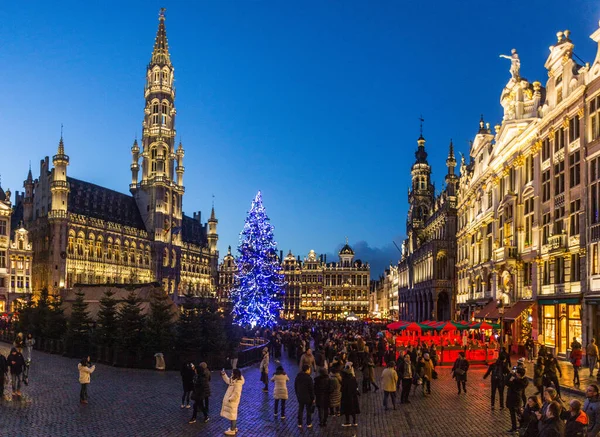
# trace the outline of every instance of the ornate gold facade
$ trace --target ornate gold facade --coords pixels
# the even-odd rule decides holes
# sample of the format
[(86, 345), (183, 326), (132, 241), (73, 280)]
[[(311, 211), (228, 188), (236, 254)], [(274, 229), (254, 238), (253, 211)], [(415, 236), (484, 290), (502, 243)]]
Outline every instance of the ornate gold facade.
[(159, 282), (167, 293), (214, 296), (216, 292), (218, 250), (217, 220), (213, 209), (207, 223), (203, 224), (199, 212), (188, 218), (183, 212), (184, 149), (181, 141), (176, 148), (174, 69), (170, 57), (166, 33), (164, 10), (161, 10), (154, 48), (147, 70), (144, 92), (145, 104), (141, 148), (135, 140), (132, 149), (130, 196), (67, 176), (67, 167), (70, 163), (62, 136), (51, 166), (48, 156), (40, 162), (40, 177), (34, 181), (30, 172), (24, 184), (25, 192), (19, 207), (26, 227), (30, 232), (36, 257), (33, 273), (33, 289), (38, 291), (46, 287), (52, 292), (79, 284), (139, 283)]

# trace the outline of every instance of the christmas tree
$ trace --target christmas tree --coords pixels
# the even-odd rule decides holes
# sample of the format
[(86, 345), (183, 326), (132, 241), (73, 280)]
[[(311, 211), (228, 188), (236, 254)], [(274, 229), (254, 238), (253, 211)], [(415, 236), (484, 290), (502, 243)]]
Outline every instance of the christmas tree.
[(240, 238), (238, 265), (238, 273), (235, 279), (236, 286), (232, 293), (233, 307), (232, 315), (235, 323), (242, 326), (251, 326), (272, 327), (276, 322), (278, 316), (279, 306), (278, 298), (282, 294), (284, 284), (283, 275), (279, 273), (280, 267), (277, 255), (277, 247), (273, 234), (273, 227), (270, 223), (262, 202), (262, 196), (259, 190), (248, 213)]

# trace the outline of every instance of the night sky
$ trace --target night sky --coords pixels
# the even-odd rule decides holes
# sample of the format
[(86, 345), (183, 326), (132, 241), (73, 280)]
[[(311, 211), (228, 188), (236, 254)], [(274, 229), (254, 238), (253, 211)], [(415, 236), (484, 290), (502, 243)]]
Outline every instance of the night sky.
[(477, 132), (480, 113), (493, 126), (501, 122), (500, 94), (509, 77), (510, 61), (498, 57), (516, 47), (521, 59), (521, 75), (546, 83), (545, 61), (557, 31), (570, 29), (576, 55), (591, 63), (598, 47), (587, 37), (599, 26), (600, 2), (594, 1), (418, 1), (214, 1), (72, 2), (5, 2), (1, 8), (0, 45), (3, 91), (0, 175), (2, 187), (20, 191), (31, 160), (34, 178), (39, 176), (39, 159), (55, 153), (63, 122), (66, 153), (71, 157), (68, 175), (126, 193), (130, 182), (131, 144), (142, 133), (144, 72), (151, 56), (160, 7), (166, 7), (166, 25), (176, 82), (177, 131), (186, 151), (184, 212), (189, 215), (200, 209), (207, 220), (214, 194), (221, 254), (236, 244), (254, 194), (260, 189), (281, 250), (305, 257), (311, 248), (333, 260), (347, 235), (359, 258), (372, 262), (372, 277), (400, 256), (392, 241), (400, 245), (405, 232), (407, 193), (421, 114), (424, 118), (424, 134), (437, 190), (441, 190), (449, 141), (452, 137), (457, 152), (468, 153), (468, 142)]

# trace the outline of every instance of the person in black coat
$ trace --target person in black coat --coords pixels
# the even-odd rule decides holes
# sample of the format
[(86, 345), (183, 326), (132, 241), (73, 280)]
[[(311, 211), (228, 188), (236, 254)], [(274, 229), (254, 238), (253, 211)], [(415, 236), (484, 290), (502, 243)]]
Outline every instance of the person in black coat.
[(301, 372), (296, 376), (294, 386), (296, 395), (298, 402), (298, 427), (302, 429), (302, 424), (305, 408), (306, 410), (306, 416), (307, 428), (312, 428), (312, 410), (315, 399), (314, 385), (310, 374), (311, 370), (309, 364), (303, 364)]
[[(552, 383), (557, 392), (559, 398), (561, 395), (560, 390), (560, 386), (558, 376), (562, 377), (562, 372), (556, 358), (552, 354), (551, 352), (547, 352), (547, 356), (545, 362), (544, 368), (545, 376), (547, 382)], [(548, 383), (543, 385), (549, 385)]]
[(409, 397), (410, 392), (413, 380), (416, 374), (416, 367), (412, 363), (410, 354), (406, 353), (401, 361), (397, 364), (398, 384), (402, 385), (401, 397), (400, 404), (410, 404)]
[(8, 369), (6, 360), (4, 356), (0, 352), (0, 400), (3, 399), (4, 393), (5, 374), (7, 373)]
[(510, 374), (510, 369), (504, 357), (499, 357), (497, 361), (489, 365), (488, 369), (482, 378), (486, 379), (491, 373), (491, 387), (492, 391), (491, 398), (491, 408), (494, 409), (495, 405), (496, 391), (499, 394), (500, 408), (504, 409), (504, 392), (506, 376)]
[(461, 392), (461, 384), (463, 390), (466, 395), (467, 391), (466, 388), (467, 376), (467, 372), (469, 368), (469, 362), (465, 357), (465, 353), (461, 350), (458, 357), (453, 366), (452, 371), (453, 378), (455, 378), (458, 390), (458, 394), (462, 393)]
[(12, 385), (13, 396), (21, 396), (20, 388), (21, 384), (21, 375), (24, 369), (25, 365), (24, 359), (21, 353), (13, 346), (10, 353), (7, 358), (7, 366), (10, 370)]
[[(351, 362), (348, 362), (341, 373), (342, 377), (341, 390), (341, 414), (345, 414), (345, 423), (341, 425), (345, 427), (352, 426), (357, 426), (356, 415), (360, 413), (358, 384), (355, 375), (354, 375)], [(352, 418), (352, 423), (350, 423), (350, 415)]]
[(545, 420), (540, 421), (538, 425), (539, 437), (561, 437), (565, 435), (565, 425), (563, 421), (560, 417), (561, 406), (558, 402), (552, 401), (548, 406), (546, 411)]
[(320, 427), (326, 426), (328, 415), (330, 399), (330, 395), (333, 389), (331, 380), (326, 369), (320, 366), (319, 370), (319, 374), (314, 381), (315, 402), (318, 410), (319, 420)]
[(183, 388), (183, 392), (181, 404), (181, 408), (190, 408), (190, 396), (194, 389), (194, 378), (196, 374), (194, 363), (188, 362), (182, 368), (180, 372), (181, 374)]
[(194, 401), (192, 418), (190, 419), (189, 423), (196, 423), (197, 414), (199, 408), (203, 412), (205, 423), (209, 421), (208, 412), (208, 402), (205, 402), (208, 398), (210, 394), (210, 385), (208, 377), (202, 368), (199, 368), (193, 387), (193, 393), (192, 398)]
[(536, 413), (540, 411), (541, 406), (539, 400), (538, 396), (530, 396), (527, 400), (527, 402), (522, 414), (520, 424), (520, 432), (523, 437), (538, 437), (538, 419)]
[(506, 384), (508, 388), (507, 395), (506, 404), (510, 411), (511, 423), (512, 427), (508, 432), (517, 432), (517, 412), (522, 406), (522, 395), (528, 385), (528, 381), (525, 377), (525, 368), (517, 368), (515, 372), (508, 377)]

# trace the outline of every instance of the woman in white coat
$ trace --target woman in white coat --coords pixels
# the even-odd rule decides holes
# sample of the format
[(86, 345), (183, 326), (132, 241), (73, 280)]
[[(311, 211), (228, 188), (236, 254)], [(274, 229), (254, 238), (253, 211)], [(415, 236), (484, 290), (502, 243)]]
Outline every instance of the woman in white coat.
[(228, 377), (224, 370), (220, 373), (225, 383), (228, 384), (228, 388), (224, 396), (220, 415), (225, 418), (231, 421), (231, 427), (223, 434), (228, 435), (236, 435), (237, 431), (237, 414), (242, 392), (242, 387), (245, 381), (239, 369), (233, 369), (231, 377)]
[(285, 407), (288, 396), (287, 382), (289, 381), (289, 377), (285, 372), (282, 366), (278, 366), (274, 375), (270, 380), (275, 383), (273, 394), (275, 400), (274, 409), (274, 414), (275, 418), (278, 414), (279, 401), (281, 401), (281, 419), (285, 419)]

